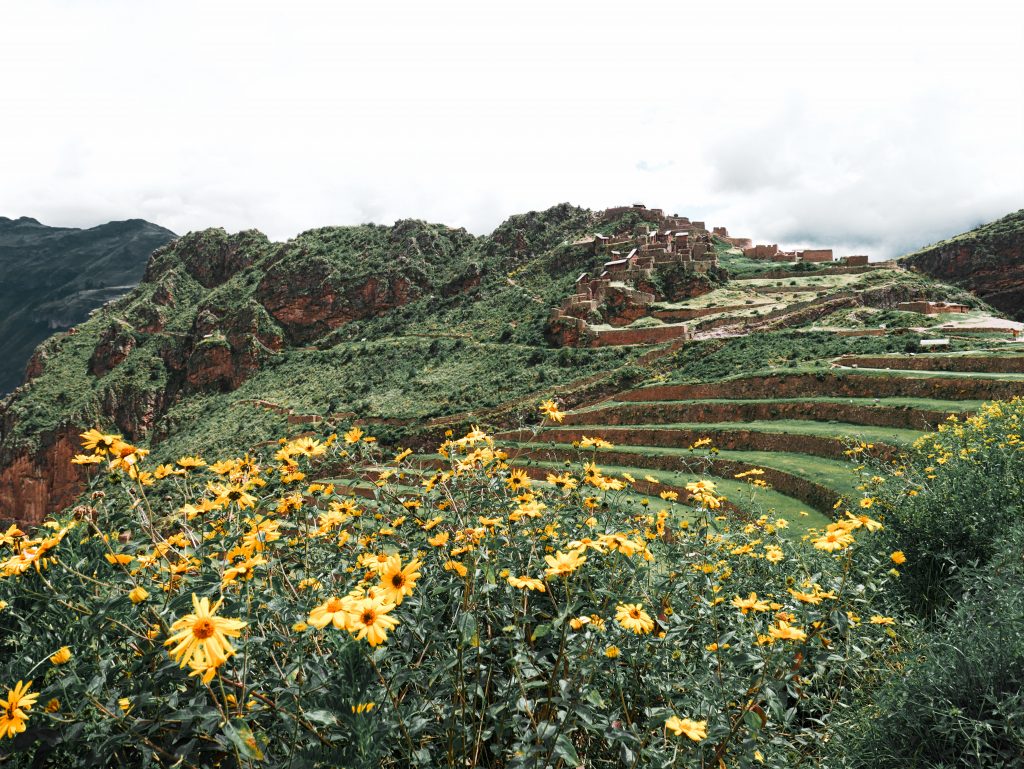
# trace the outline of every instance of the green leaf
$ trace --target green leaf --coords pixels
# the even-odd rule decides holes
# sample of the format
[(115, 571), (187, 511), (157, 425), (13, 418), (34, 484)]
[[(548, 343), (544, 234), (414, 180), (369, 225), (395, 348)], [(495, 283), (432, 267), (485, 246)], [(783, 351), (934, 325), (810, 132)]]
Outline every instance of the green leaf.
[(560, 734), (555, 742), (554, 749), (554, 754), (565, 761), (572, 766), (577, 767), (581, 764), (579, 757), (568, 735), (564, 734)]
[(335, 714), (326, 710), (312, 710), (305, 712), (305, 717), (312, 723), (320, 725), (327, 726), (335, 724), (337, 720)]
[(238, 718), (225, 724), (223, 730), (224, 734), (238, 751), (241, 756), (255, 760), (263, 760), (264, 756), (257, 742), (256, 736), (245, 722)]

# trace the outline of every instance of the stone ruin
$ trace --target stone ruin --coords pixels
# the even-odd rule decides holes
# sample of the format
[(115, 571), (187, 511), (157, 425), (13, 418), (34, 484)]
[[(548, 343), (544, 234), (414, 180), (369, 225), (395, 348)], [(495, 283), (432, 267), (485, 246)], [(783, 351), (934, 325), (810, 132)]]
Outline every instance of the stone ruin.
[[(597, 275), (582, 273), (577, 280), (574, 292), (560, 306), (552, 310), (551, 325), (572, 325), (570, 318), (578, 321), (577, 332), (585, 338), (588, 332), (586, 321), (602, 309), (611, 309), (612, 325), (625, 324), (647, 315), (647, 306), (658, 300), (652, 281), (657, 271), (670, 268), (687, 275), (702, 275), (717, 269), (718, 261), (711, 235), (702, 221), (692, 221), (687, 217), (674, 214), (666, 216), (661, 209), (648, 209), (641, 204), (607, 209), (601, 217), (607, 223), (627, 213), (640, 213), (651, 227), (646, 232), (609, 235), (597, 233), (577, 241), (573, 245), (589, 249), (593, 254), (609, 257)], [(641, 336), (668, 338), (669, 329), (652, 327), (648, 329), (623, 329), (620, 336), (633, 331), (649, 332)], [(685, 332), (685, 327), (679, 324), (670, 328), (676, 339)], [(622, 341), (613, 343), (623, 344), (644, 342)], [(590, 344), (601, 344), (592, 338)]]
[(747, 258), (780, 262), (797, 262), (830, 263), (836, 261), (848, 266), (866, 266), (869, 262), (869, 257), (865, 255), (851, 255), (835, 258), (832, 249), (807, 249), (800, 251), (786, 251), (780, 250), (777, 244), (759, 244), (742, 247), (743, 255)]
[(895, 305), (895, 310), (931, 315), (945, 313), (954, 313), (963, 314), (967, 313), (971, 310), (967, 305), (938, 301), (917, 300), (913, 301), (900, 302)]

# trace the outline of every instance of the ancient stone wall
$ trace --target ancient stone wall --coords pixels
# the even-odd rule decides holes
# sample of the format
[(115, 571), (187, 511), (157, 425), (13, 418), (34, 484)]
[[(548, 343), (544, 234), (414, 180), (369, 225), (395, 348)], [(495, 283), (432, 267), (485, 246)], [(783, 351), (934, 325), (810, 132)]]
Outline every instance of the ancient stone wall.
[(945, 357), (923, 356), (876, 357), (866, 356), (843, 356), (833, 362), (838, 365), (868, 368), (925, 371), (968, 372), (981, 373), (1024, 373), (1024, 356), (1010, 357), (958, 356)]

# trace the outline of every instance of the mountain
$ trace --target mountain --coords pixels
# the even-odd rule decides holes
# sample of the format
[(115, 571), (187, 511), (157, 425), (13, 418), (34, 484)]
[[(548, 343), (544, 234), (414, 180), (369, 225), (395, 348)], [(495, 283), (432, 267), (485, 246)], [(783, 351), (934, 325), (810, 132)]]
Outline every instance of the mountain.
[(0, 272), (5, 277), (0, 285), (0, 393), (9, 392), (21, 382), (25, 365), (36, 346), (55, 331), (67, 329), (85, 320), (92, 310), (132, 289), (140, 280), (150, 253), (176, 237), (169, 230), (139, 219), (113, 222), (87, 229), (49, 227), (30, 217), (14, 219), (0, 217)]
[(997, 220), (902, 257), (902, 261), (912, 268), (935, 278), (967, 289), (994, 307), (1019, 320), (1024, 320), (1024, 208)]
[[(555, 396), (563, 408), (614, 401), (644, 382), (700, 383), (694, 394), (665, 396), (679, 405), (604, 410), (610, 424), (699, 423), (807, 419), (831, 423), (825, 443), (810, 435), (787, 444), (836, 452), (843, 424), (890, 425), (902, 429), (931, 423), (952, 400), (990, 397), (1007, 389), (988, 380), (980, 390), (958, 378), (937, 386), (935, 402), (921, 403), (932, 383), (844, 382), (830, 374), (858, 367), (897, 368), (886, 356), (916, 349), (932, 327), (966, 318), (983, 329), (991, 308), (962, 291), (888, 263), (855, 266), (838, 262), (792, 264), (747, 258), (732, 243), (683, 218), (632, 207), (595, 212), (562, 203), (545, 211), (512, 216), (487, 237), (424, 221), (314, 229), (277, 244), (255, 230), (230, 234), (219, 228), (190, 233), (153, 251), (139, 285), (70, 330), (50, 337), (33, 354), (26, 383), (0, 402), (0, 515), (31, 523), (76, 498), (84, 475), (69, 459), (79, 450), (78, 433), (97, 424), (150, 447), (157, 462), (187, 454), (243, 451), (307, 429), (336, 429), (358, 421), (384, 444), (422, 449), (436, 441), (438, 432), (478, 423), (510, 431), (535, 421), (537, 400)], [(772, 482), (818, 508), (832, 501), (821, 479), (833, 465), (809, 460), (799, 452), (786, 456)], [(956, 302), (961, 315), (925, 315), (899, 307), (910, 300)], [(737, 450), (788, 442), (749, 430), (729, 438)], [(954, 341), (954, 350), (1004, 345), (1006, 332), (999, 339)], [(654, 238), (667, 225), (687, 231), (670, 245)], [(826, 397), (831, 387), (857, 402), (838, 404)], [(718, 404), (718, 400), (759, 397), (756, 404)], [(764, 402), (808, 397), (814, 404)], [(872, 387), (893, 404), (871, 402)]]

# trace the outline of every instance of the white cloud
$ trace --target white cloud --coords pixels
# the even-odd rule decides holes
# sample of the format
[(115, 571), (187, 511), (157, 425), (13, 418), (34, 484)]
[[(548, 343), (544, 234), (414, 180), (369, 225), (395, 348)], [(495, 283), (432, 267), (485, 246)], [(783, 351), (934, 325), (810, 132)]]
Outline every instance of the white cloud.
[(183, 0), (170, 4), (43, 0), (7, 7), (0, 35), (0, 82), (5, 117), (0, 123), (0, 215), (32, 215), (50, 224), (88, 226), (111, 218), (144, 217), (181, 232), (208, 226), (256, 227), (281, 240), (309, 227), (417, 217), (487, 232), (508, 215), (566, 200), (593, 208), (637, 200), (701, 218), (764, 241), (844, 246), (886, 256), (1024, 206), (1024, 104), (1017, 74), (1024, 69), (1024, 8), (1012, 0), (982, 0), (972, 3), (867, 0), (855, 6), (788, 0), (770, 4), (745, 0), (705, 3), (517, 2), (255, 2)]

